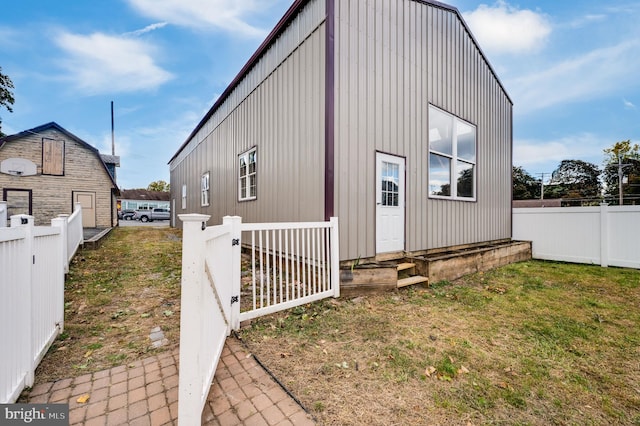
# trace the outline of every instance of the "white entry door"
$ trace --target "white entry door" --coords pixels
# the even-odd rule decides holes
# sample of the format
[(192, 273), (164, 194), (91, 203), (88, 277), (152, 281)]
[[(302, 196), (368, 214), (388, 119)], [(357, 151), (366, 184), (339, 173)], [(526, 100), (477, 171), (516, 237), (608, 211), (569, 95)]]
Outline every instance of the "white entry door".
[(377, 152), (376, 159), (376, 253), (385, 253), (405, 250), (405, 159), (403, 158)]

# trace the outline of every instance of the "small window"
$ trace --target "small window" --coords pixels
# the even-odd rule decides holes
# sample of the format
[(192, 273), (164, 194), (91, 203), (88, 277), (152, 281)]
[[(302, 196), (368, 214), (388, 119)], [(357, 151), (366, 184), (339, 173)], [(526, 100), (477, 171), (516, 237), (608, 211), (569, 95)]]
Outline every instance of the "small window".
[(64, 154), (65, 142), (61, 140), (56, 140), (44, 138), (42, 140), (42, 175), (64, 176)]
[(183, 184), (182, 187), (182, 208), (183, 210), (186, 209), (187, 205), (187, 189), (186, 184)]
[(429, 196), (436, 198), (446, 198), (471, 201), (476, 198), (476, 130), (475, 126), (430, 105), (429, 110)]
[(257, 199), (257, 173), (256, 162), (257, 164), (256, 148), (254, 148), (244, 153), (239, 156), (239, 181), (238, 185), (239, 193), (239, 200), (241, 201)]
[(210, 203), (209, 198), (210, 180), (210, 176), (209, 172), (202, 174), (201, 181), (201, 206), (209, 206)]

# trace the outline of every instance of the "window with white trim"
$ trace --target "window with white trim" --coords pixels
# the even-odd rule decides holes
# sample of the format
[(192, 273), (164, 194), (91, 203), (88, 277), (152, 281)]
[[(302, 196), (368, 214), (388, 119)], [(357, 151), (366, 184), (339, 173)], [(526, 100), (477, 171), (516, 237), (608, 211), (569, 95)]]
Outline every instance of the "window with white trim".
[(183, 210), (186, 209), (187, 205), (187, 188), (186, 184), (183, 184), (182, 187), (182, 191), (181, 195), (182, 197), (182, 201), (181, 206)]
[(252, 149), (240, 155), (239, 156), (239, 179), (238, 183), (239, 197), (239, 201), (253, 200), (257, 198), (257, 183), (256, 162), (257, 164), (256, 148), (252, 148)]
[(474, 201), (476, 197), (476, 126), (464, 121), (453, 115), (430, 105), (429, 110), (429, 196), (433, 198), (443, 198), (470, 201)]
[(210, 174), (211, 173), (207, 172), (202, 175), (201, 180), (201, 206), (209, 206), (209, 200), (210, 178)]

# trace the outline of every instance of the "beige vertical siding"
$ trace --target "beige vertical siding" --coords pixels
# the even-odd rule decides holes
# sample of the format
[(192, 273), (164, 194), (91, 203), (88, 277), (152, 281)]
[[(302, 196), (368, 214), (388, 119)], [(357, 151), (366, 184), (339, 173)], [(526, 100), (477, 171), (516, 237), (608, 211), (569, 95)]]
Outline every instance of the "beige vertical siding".
[[(189, 213), (203, 213), (212, 215), (211, 224), (220, 223), (224, 215), (239, 215), (246, 221), (289, 221), (322, 220), (324, 210), (324, 160), (325, 28), (325, 0), (313, 0), (303, 8), (284, 31), (266, 51), (224, 102), (211, 116), (170, 164), (172, 199), (176, 200), (176, 214)], [(250, 149), (257, 146), (257, 201), (238, 202), (238, 155)], [(200, 207), (200, 176), (210, 171), (210, 207)], [(187, 184), (187, 209), (181, 209), (181, 192), (183, 183)], [(175, 226), (182, 226), (178, 219)]]
[[(450, 10), (412, 0), (336, 0), (336, 134), (336, 213), (341, 219), (341, 258), (348, 258), (375, 256), (375, 152), (380, 151), (406, 158), (407, 187), (406, 220), (406, 250), (414, 251), (507, 238), (511, 236), (511, 102), (456, 13)], [(477, 129), (477, 202), (428, 199), (428, 108), (430, 103), (476, 125)]]

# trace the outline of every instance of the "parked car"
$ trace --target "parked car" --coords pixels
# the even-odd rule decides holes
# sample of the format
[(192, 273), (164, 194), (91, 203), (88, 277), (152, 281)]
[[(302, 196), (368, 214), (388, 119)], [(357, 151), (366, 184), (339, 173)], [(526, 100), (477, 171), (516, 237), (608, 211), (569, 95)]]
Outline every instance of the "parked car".
[(119, 211), (118, 214), (119, 219), (130, 220), (131, 220), (134, 218), (135, 212), (134, 210), (121, 210), (123, 211)]
[(135, 212), (134, 218), (141, 221), (141, 222), (145, 222), (157, 220), (170, 220), (170, 210), (163, 208), (155, 208), (151, 210), (139, 210)]

